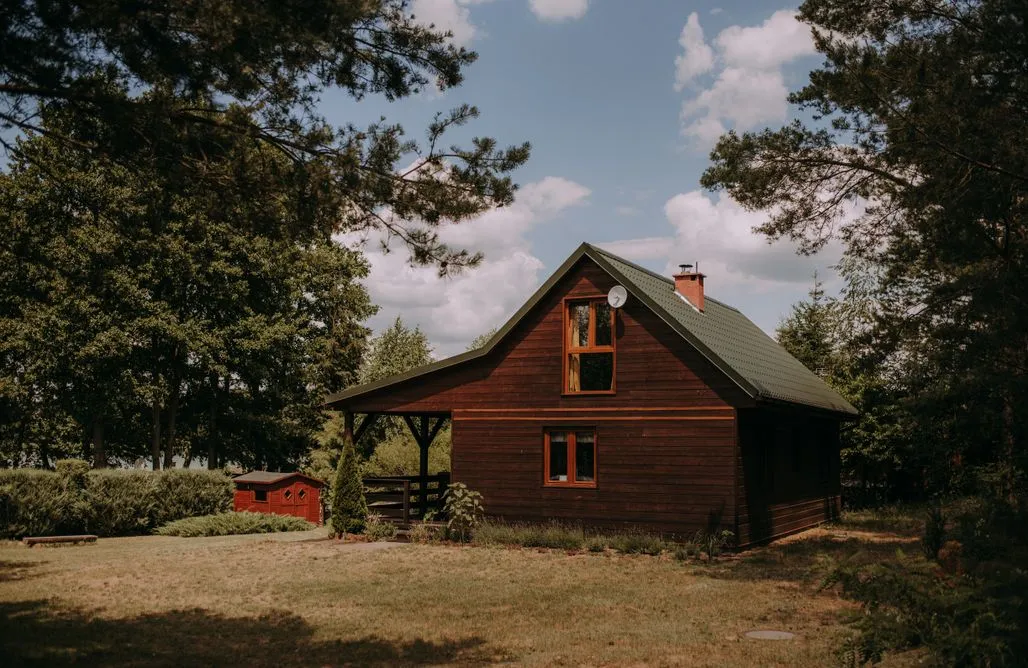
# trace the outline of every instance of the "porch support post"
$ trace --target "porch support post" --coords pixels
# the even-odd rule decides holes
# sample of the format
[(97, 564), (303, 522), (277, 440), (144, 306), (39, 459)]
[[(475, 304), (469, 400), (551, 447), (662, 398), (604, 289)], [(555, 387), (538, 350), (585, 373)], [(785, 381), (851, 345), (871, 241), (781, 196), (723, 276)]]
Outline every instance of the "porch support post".
[(354, 413), (347, 409), (343, 413), (344, 422), (343, 437), (344, 441), (349, 441), (355, 445), (354, 436)]
[[(403, 418), (419, 447), (419, 493), (420, 497), (419, 504), (420, 518), (424, 519), (428, 509), (428, 469), (429, 447), (446, 421), (446, 417), (438, 417), (433, 425), (430, 416), (426, 415), (413, 416), (404, 414)], [(443, 490), (439, 489), (440, 497)]]

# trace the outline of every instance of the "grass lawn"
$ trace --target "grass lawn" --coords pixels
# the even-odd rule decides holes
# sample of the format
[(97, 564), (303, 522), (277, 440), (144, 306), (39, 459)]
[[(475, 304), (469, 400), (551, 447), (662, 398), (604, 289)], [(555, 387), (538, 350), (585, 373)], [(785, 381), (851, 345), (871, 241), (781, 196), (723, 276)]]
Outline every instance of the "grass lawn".
[[(641, 665), (822, 666), (834, 664), (833, 649), (846, 630), (842, 621), (853, 605), (817, 588), (825, 560), (864, 550), (887, 556), (898, 548), (917, 549), (914, 525), (867, 516), (853, 516), (838, 526), (816, 530), (707, 566), (661, 557), (429, 545), (343, 545), (326, 539), (324, 530), (300, 533), (203, 538), (150, 537), (102, 539), (95, 545), (27, 549), (16, 543), (0, 543), (0, 663), (6, 666), (31, 664), (206, 665), (369, 665), (510, 663), (533, 665)], [(753, 629), (787, 630), (798, 635), (791, 641), (751, 641), (742, 634)]]

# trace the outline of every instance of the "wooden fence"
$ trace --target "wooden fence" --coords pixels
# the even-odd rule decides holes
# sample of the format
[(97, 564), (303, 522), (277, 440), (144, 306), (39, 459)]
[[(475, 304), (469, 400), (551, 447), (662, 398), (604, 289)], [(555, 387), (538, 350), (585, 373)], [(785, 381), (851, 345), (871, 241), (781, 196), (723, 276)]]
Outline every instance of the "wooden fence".
[(411, 520), (421, 520), (422, 497), (426, 500), (425, 507), (428, 512), (433, 512), (438, 516), (443, 510), (443, 495), (450, 481), (450, 473), (440, 473), (427, 478), (425, 489), (421, 489), (420, 476), (392, 476), (363, 478), (369, 514), (377, 514), (389, 520), (407, 525)]

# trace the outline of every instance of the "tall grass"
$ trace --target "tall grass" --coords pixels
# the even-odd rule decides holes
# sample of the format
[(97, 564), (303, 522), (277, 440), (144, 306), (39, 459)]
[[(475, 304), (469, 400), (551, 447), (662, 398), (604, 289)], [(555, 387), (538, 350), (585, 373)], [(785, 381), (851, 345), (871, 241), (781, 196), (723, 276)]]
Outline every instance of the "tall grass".
[(581, 526), (561, 523), (555, 521), (547, 523), (514, 523), (491, 521), (482, 524), (474, 530), (472, 542), (479, 545), (499, 545), (532, 548), (545, 548), (565, 550), (587, 550), (593, 552), (601, 552), (609, 549), (628, 554), (648, 554), (655, 555), (674, 549), (674, 545), (655, 535), (637, 531), (587, 533)]

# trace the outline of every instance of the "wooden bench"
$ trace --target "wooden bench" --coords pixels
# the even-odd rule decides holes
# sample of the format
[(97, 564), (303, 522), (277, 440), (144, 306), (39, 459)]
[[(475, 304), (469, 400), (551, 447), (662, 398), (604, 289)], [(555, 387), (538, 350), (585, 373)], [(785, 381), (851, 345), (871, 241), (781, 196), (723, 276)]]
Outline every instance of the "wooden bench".
[(37, 545), (56, 544), (85, 543), (95, 543), (98, 537), (95, 535), (73, 535), (71, 536), (28, 537), (22, 539), (23, 544), (29, 547)]

